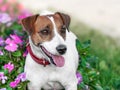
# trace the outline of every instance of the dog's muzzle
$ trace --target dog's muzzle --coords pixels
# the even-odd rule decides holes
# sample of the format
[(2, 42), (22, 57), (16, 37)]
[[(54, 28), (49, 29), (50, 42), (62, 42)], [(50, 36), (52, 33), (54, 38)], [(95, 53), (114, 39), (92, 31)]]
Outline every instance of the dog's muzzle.
[[(51, 53), (45, 48), (42, 46), (40, 46), (42, 50), (44, 53), (44, 55), (45, 53), (47, 57), (50, 58), (51, 63), (52, 63), (58, 67), (60, 67), (64, 66), (65, 62), (65, 60), (63, 56), (59, 55), (55, 55)], [(65, 52), (67, 50), (64, 50), (64, 54)], [(62, 51), (62, 53), (63, 53), (63, 52)]]
[(60, 55), (62, 55), (66, 53), (67, 47), (64, 45), (60, 45), (56, 47), (56, 49)]

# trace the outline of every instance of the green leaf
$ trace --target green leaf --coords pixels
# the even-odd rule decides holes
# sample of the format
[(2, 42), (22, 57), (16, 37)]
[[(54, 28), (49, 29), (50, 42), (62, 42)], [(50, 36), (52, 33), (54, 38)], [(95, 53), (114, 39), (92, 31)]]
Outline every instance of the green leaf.
[(0, 60), (3, 61), (8, 61), (8, 57), (4, 56), (0, 56)]
[(100, 69), (107, 70), (108, 68), (105, 61), (102, 60), (99, 64), (100, 68)]
[(87, 73), (92, 76), (97, 74), (98, 73), (94, 70), (92, 70)]
[(83, 47), (86, 48), (90, 47), (91, 41), (89, 39), (87, 42), (86, 40), (83, 44)]
[(19, 67), (18, 72), (18, 73), (22, 73), (24, 70), (24, 68), (23, 67)]
[(8, 87), (7, 90), (12, 90), (12, 88), (10, 87)]
[(22, 55), (20, 51), (15, 51), (17, 52), (13, 52), (12, 55), (16, 57), (18, 57)]
[(100, 86), (99, 85), (95, 86), (96, 90), (102, 90), (104, 89)]
[(14, 25), (11, 26), (11, 30), (12, 29), (17, 31), (22, 29), (22, 26), (19, 24), (15, 22)]
[(82, 45), (78, 39), (76, 39), (76, 47), (78, 51), (79, 53), (82, 47)]
[(79, 86), (79, 87), (84, 88), (85, 86), (84, 82), (81, 82)]
[(8, 69), (5, 69), (4, 72), (5, 75), (9, 74), (8, 73)]
[(6, 29), (5, 32), (6, 35), (10, 35), (11, 31), (11, 30)]

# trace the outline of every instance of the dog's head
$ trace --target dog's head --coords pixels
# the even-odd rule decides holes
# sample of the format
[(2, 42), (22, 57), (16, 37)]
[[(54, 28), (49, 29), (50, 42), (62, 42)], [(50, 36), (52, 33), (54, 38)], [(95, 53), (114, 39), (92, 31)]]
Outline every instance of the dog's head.
[(68, 15), (58, 12), (54, 13), (56, 14), (41, 15), (43, 16), (38, 15), (34, 15), (26, 18), (21, 21), (22, 23), (22, 24), (30, 36), (33, 44), (37, 47), (38, 47), (43, 51), (46, 56), (50, 58), (50, 61), (54, 64), (58, 66), (63, 66), (64, 64), (64, 59), (62, 55), (64, 55), (66, 53), (67, 49), (66, 42), (65, 44), (66, 38), (66, 33), (70, 31), (69, 30), (68, 28), (70, 23), (70, 17)]

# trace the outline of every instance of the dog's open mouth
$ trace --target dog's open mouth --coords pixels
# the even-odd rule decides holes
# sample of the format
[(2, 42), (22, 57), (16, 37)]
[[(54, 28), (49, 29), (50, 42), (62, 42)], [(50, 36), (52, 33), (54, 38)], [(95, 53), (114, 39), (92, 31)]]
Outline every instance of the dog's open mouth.
[(49, 52), (42, 46), (41, 47), (41, 48), (45, 54), (49, 57), (51, 62), (57, 66), (60, 67), (64, 66), (65, 61), (63, 56), (59, 55), (54, 55)]

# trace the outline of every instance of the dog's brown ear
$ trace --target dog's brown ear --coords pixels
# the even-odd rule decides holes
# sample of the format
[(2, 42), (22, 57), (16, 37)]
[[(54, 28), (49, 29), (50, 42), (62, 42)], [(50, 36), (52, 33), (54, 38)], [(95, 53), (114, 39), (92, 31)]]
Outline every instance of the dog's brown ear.
[(31, 34), (34, 28), (34, 24), (36, 20), (39, 15), (40, 14), (35, 14), (37, 15), (30, 16), (25, 18), (21, 20), (21, 23), (25, 30), (30, 34)]
[(69, 27), (71, 19), (69, 15), (63, 13), (57, 12), (54, 14), (58, 14), (61, 18), (63, 22), (63, 23), (66, 27), (68, 30), (69, 32)]

